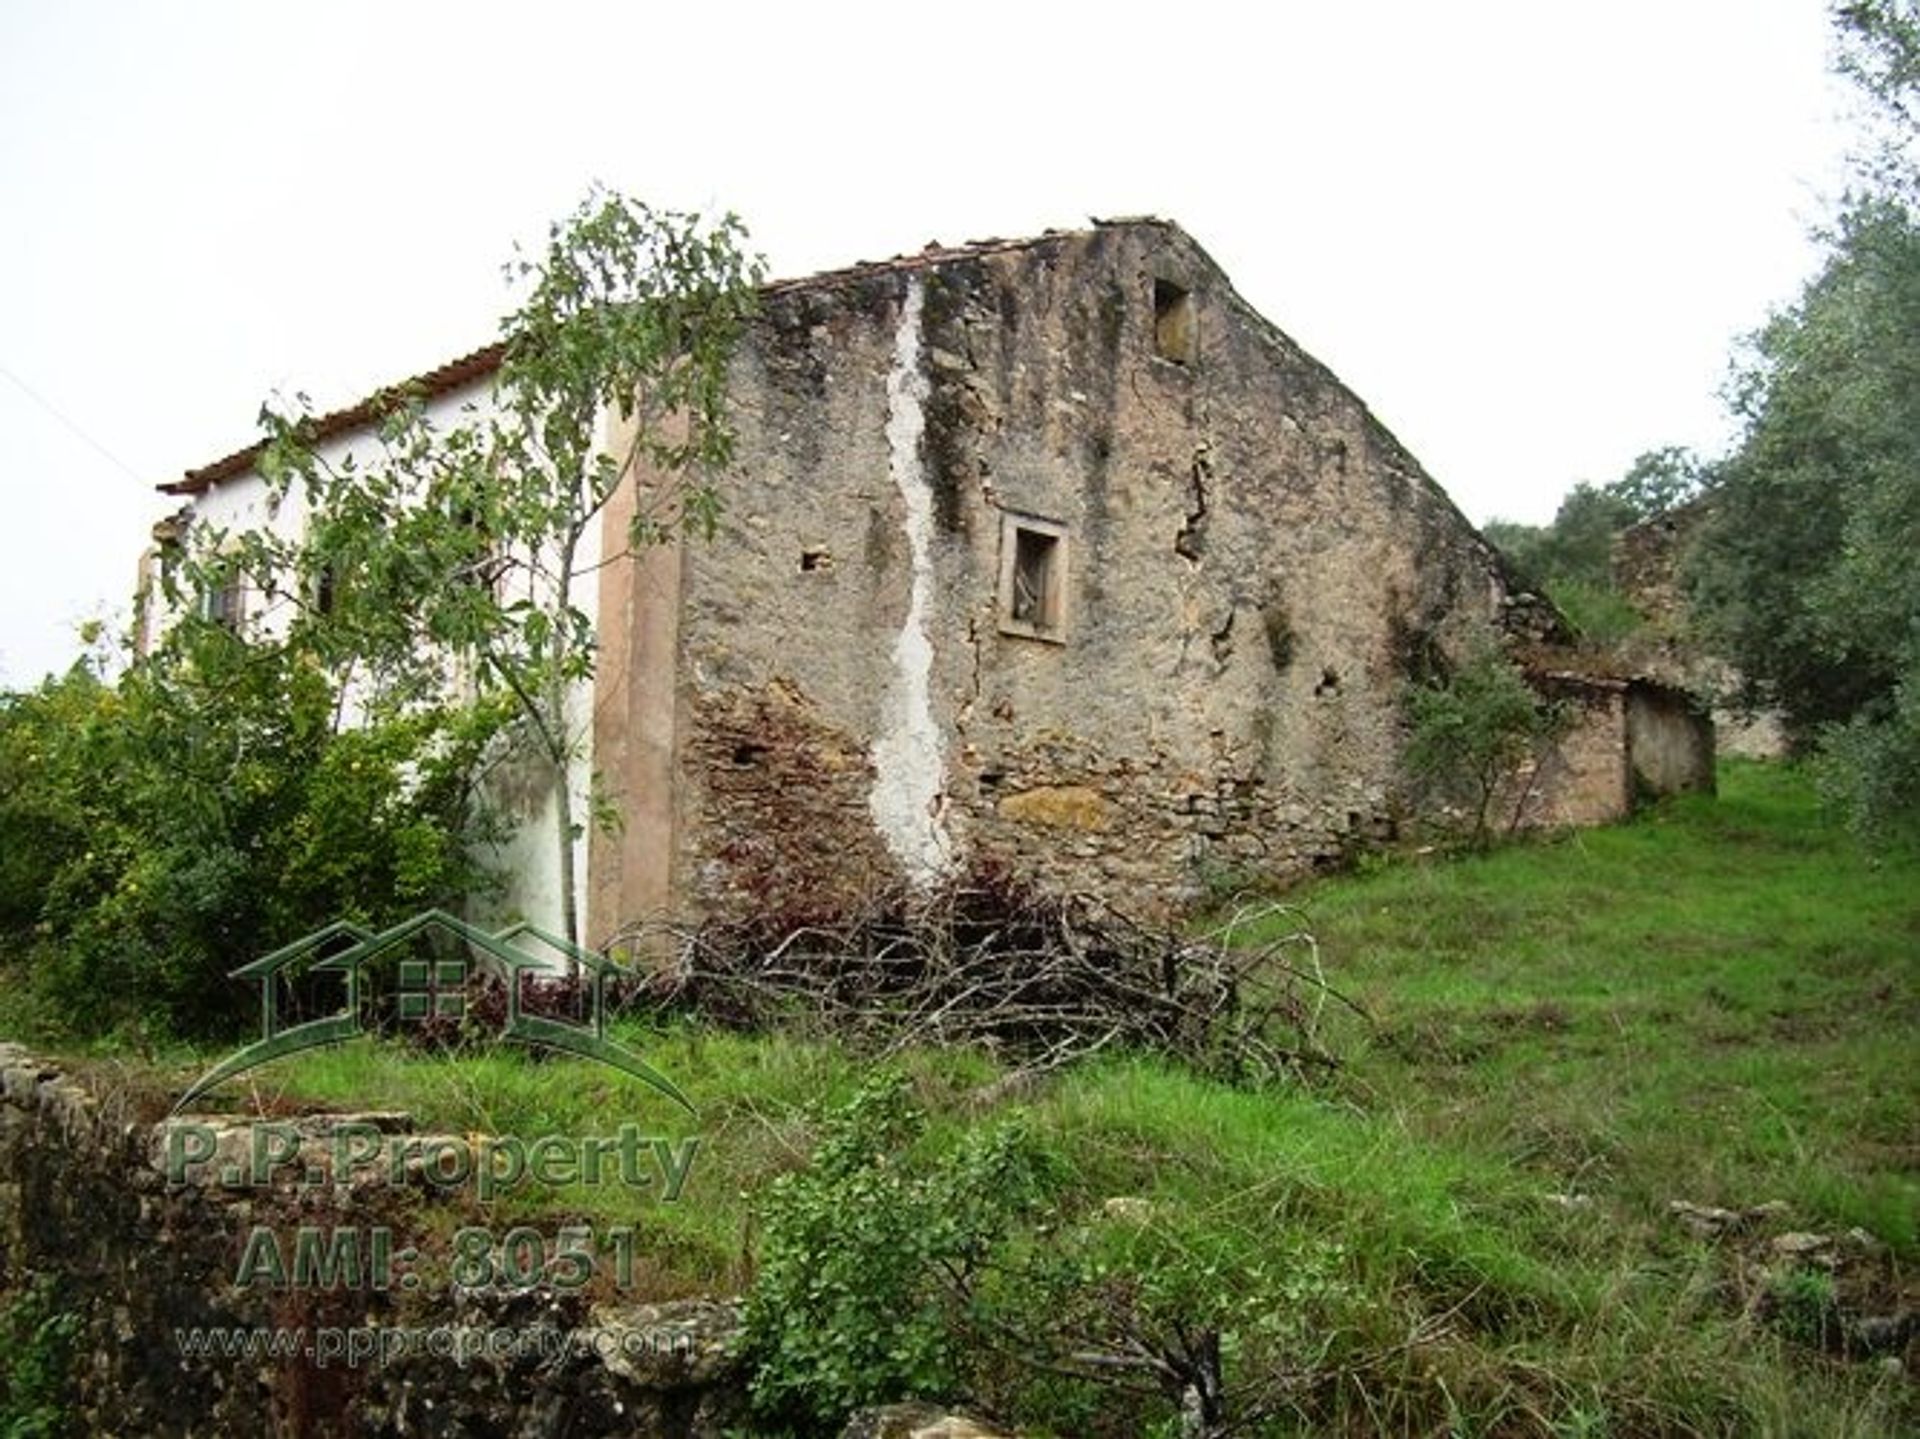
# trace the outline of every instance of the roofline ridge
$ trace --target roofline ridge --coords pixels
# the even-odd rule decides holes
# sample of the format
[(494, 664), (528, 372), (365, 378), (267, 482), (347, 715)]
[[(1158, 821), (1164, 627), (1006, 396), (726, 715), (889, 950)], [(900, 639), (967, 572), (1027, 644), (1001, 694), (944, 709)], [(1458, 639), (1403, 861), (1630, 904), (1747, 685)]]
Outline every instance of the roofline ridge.
[[(1153, 215), (1089, 217), (1087, 227), (1049, 228), (1027, 238), (971, 240), (951, 247), (934, 240), (920, 251), (881, 261), (867, 261), (761, 283), (760, 295), (777, 296), (887, 273), (908, 273), (962, 260), (1015, 252), (1112, 229), (1150, 226), (1175, 232), (1198, 246), (1177, 222)], [(434, 400), (495, 373), (506, 355), (506, 340), (496, 339), (462, 355), (379, 388), (357, 400), (306, 420), (314, 441), (330, 439), (379, 421), (405, 396)], [(251, 471), (269, 443), (263, 439), (252, 442), (206, 464), (185, 470), (181, 478), (154, 486), (159, 493), (180, 496), (200, 495), (217, 483)]]

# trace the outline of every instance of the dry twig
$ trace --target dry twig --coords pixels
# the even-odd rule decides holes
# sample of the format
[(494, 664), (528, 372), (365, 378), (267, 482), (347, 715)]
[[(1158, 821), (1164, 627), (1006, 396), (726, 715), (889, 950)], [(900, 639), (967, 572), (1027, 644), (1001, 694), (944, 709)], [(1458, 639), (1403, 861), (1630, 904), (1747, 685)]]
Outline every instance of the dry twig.
[(614, 941), (668, 959), (639, 991), (634, 1004), (656, 1012), (690, 1013), (729, 1027), (829, 1033), (885, 1054), (910, 1046), (972, 1045), (996, 1053), (1024, 1073), (1042, 1072), (1110, 1047), (1162, 1053), (1215, 1076), (1251, 1082), (1332, 1069), (1337, 1062), (1322, 1041), (1322, 1017), (1329, 999), (1357, 1010), (1325, 981), (1315, 944), (1297, 911), (1275, 904), (1247, 907), (1204, 936), (1141, 923), (1086, 895), (1041, 894), (994, 876), (952, 884), (929, 896), (890, 892), (834, 919), (784, 925), (772, 920), (636, 926)]

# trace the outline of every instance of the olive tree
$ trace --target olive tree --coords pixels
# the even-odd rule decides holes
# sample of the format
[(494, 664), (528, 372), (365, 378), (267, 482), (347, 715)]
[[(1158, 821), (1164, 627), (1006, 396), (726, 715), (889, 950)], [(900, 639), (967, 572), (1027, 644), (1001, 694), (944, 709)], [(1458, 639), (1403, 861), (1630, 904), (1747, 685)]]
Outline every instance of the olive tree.
[(1696, 609), (1714, 643), (1742, 670), (1749, 701), (1781, 708), (1797, 746), (1820, 757), (1826, 788), (1867, 832), (1920, 831), (1920, 585), (1912, 558), (1920, 544), (1920, 163), (1912, 120), (1920, 108), (1920, 7), (1911, 0), (1857, 0), (1834, 7), (1841, 71), (1855, 80), (1880, 121), (1856, 167), (1860, 185), (1825, 236), (1826, 261), (1793, 304), (1777, 312), (1751, 340), (1737, 367), (1732, 398), (1743, 431), (1709, 495), (1709, 515), (1688, 567)]

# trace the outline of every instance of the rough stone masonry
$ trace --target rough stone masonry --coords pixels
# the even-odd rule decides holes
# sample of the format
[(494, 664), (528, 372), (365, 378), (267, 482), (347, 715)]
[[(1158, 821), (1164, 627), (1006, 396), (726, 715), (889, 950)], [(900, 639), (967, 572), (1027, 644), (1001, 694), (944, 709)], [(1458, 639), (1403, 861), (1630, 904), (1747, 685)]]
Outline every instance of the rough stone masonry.
[(1355, 395), (1238, 297), (1224, 275), (1176, 225), (1145, 220), (923, 254), (772, 286), (731, 380), (739, 441), (721, 537), (653, 552), (603, 573), (600, 609), (605, 661), (622, 686), (599, 705), (594, 750), (625, 827), (594, 852), (590, 927), (598, 940), (647, 913), (821, 912), (899, 879), (924, 883), (981, 860), (1153, 912), (1190, 902), (1214, 877), (1298, 872), (1398, 823), (1403, 689), (1488, 625), (1526, 639), (1551, 635), (1558, 623)]

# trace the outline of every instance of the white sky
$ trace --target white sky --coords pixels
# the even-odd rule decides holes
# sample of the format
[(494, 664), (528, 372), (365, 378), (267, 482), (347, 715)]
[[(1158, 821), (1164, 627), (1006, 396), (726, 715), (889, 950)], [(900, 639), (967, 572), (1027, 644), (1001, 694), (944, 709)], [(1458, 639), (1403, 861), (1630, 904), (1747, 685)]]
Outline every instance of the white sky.
[(1178, 220), (1215, 256), (1251, 303), (1342, 376), (1473, 516), (1545, 520), (1575, 480), (1614, 478), (1639, 451), (1672, 442), (1719, 450), (1728, 431), (1717, 397), (1733, 342), (1791, 296), (1818, 260), (1808, 234), (1839, 187), (1845, 96), (1826, 75), (1827, 25), (1821, 0), (1389, 0), (1156, 5), (1012, 3), (540, 4), (0, 1), (0, 682), (23, 684), (71, 658), (77, 621), (121, 609), (150, 523), (168, 508), (150, 487), (249, 442), (261, 399), (302, 389), (327, 408), (493, 338), (512, 243), (535, 244), (596, 178), (662, 206), (737, 210), (779, 276), (970, 239), (1079, 226), (1089, 217), (1152, 212)]

